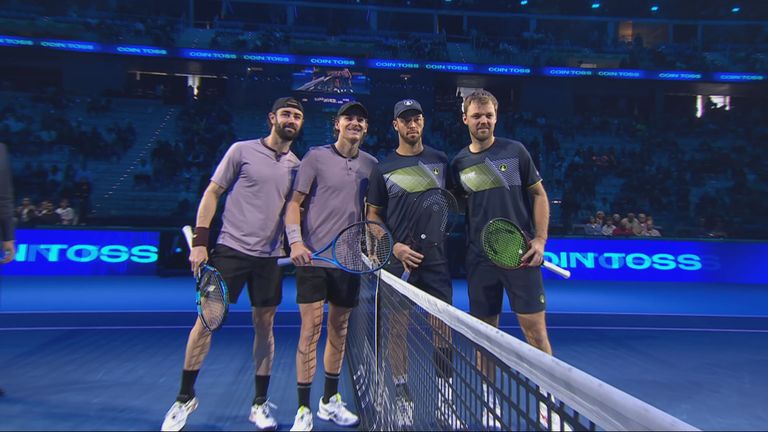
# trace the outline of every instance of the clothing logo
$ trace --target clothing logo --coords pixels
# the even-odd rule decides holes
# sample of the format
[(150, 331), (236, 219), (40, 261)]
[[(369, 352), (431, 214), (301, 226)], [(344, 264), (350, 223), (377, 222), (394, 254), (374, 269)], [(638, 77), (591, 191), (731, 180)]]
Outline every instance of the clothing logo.
[(545, 302), (545, 297), (542, 293), (542, 295), (540, 295), (539, 300), (541, 304), (544, 304)]
[(403, 103), (405, 106), (409, 106), (413, 105), (414, 101), (415, 100), (408, 99), (406, 100), (404, 100)]
[(506, 171), (508, 168), (507, 164), (501, 164), (499, 168), (502, 172)]
[(432, 171), (434, 175), (439, 175), (439, 170), (438, 168), (434, 168)]

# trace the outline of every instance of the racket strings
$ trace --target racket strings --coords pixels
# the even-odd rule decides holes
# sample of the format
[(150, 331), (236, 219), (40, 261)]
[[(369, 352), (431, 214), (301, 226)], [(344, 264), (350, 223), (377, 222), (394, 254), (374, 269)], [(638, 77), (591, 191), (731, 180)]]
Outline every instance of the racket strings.
[(340, 265), (349, 270), (356, 272), (363, 272), (369, 270), (372, 266), (378, 267), (386, 262), (391, 254), (392, 240), (390, 233), (377, 224), (373, 223), (359, 223), (351, 226), (340, 234), (335, 244), (335, 258)]
[(526, 251), (527, 247), (525, 239), (522, 233), (500, 220), (499, 223), (490, 223), (483, 232), (482, 240), (484, 249), (493, 262), (506, 267), (516, 268), (522, 264), (522, 257)]
[(417, 214), (411, 216), (414, 223), (414, 231), (413, 236), (415, 241), (424, 245), (436, 246), (443, 243), (452, 227), (450, 214), (458, 211), (458, 206), (455, 199), (449, 192), (442, 190), (438, 190), (433, 192), (427, 192), (425, 196), (416, 199), (420, 201), (416, 207)]
[(203, 269), (198, 283), (201, 318), (205, 326), (209, 329), (213, 330), (219, 328), (223, 322), (226, 315), (228, 302), (224, 288), (224, 282), (218, 273), (213, 271)]

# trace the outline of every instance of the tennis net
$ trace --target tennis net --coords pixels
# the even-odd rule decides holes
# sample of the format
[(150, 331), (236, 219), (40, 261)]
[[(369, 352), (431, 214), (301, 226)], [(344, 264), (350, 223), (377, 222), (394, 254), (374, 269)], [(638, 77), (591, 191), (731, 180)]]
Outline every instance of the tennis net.
[(447, 304), (382, 270), (378, 273), (363, 276), (360, 303), (351, 316), (348, 335), (347, 362), (355, 388), (362, 429), (371, 430), (542, 430), (561, 431), (586, 430), (697, 430), (690, 425), (659, 410), (551, 356), (545, 354), (501, 330), (496, 329)]

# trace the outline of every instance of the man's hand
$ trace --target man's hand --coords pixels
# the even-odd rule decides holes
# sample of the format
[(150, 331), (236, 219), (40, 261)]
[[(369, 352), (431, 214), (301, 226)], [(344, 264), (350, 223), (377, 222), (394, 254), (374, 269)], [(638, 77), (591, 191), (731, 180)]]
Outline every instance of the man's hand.
[(15, 240), (11, 240), (2, 242), (2, 247), (4, 255), (1, 261), (0, 259), (0, 264), (4, 264), (8, 263), (14, 259), (16, 251), (15, 244)]
[(200, 265), (208, 261), (208, 252), (206, 246), (196, 246), (192, 248), (190, 253), (189, 260), (191, 265), (191, 269), (194, 275), (197, 276), (199, 271)]
[(546, 240), (538, 237), (529, 242), (529, 249), (525, 255), (521, 258), (521, 262), (528, 266), (540, 266), (543, 262)]
[(402, 243), (396, 243), (393, 247), (393, 253), (396, 258), (401, 261), (403, 265), (405, 270), (409, 272), (418, 267), (424, 258), (424, 256), (410, 248), (409, 246)]
[(303, 242), (296, 242), (290, 245), (291, 251), (290, 257), (292, 262), (295, 266), (302, 266), (311, 264), (312, 260), (312, 252), (305, 246)]

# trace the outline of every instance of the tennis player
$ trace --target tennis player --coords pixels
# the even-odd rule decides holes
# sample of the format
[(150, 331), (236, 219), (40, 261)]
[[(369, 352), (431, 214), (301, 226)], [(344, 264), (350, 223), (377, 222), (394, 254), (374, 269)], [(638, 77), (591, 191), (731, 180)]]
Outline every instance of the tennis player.
[[(410, 238), (409, 204), (418, 198), (419, 194), (432, 188), (445, 188), (448, 169), (448, 159), (446, 154), (423, 144), (423, 133), (426, 119), (420, 103), (412, 99), (404, 99), (395, 104), (392, 125), (398, 136), (398, 145), (395, 151), (380, 162), (371, 175), (367, 204), (367, 219), (386, 223), (396, 240), (392, 250), (395, 257), (385, 269), (396, 275), (401, 275), (405, 269), (410, 272), (409, 283), (451, 305), (453, 292), (445, 245), (419, 250)], [(396, 400), (397, 420), (400, 426), (410, 426), (413, 422), (413, 404), (407, 385), (407, 358), (404, 342), (406, 338), (405, 332), (411, 311), (405, 306), (400, 318), (393, 320), (393, 328), (388, 336), (393, 342), (391, 363), (397, 390)], [(440, 393), (438, 416), (444, 425), (454, 428), (458, 427), (450, 399), (452, 371), (448, 329), (435, 323), (433, 327), (440, 333), (434, 335), (436, 349), (434, 355)], [(440, 224), (443, 220), (435, 220), (430, 223)]]
[(297, 269), (297, 297), (301, 318), (301, 328), (296, 357), (298, 397), (298, 409), (292, 430), (307, 431), (313, 428), (313, 415), (310, 407), (311, 387), (317, 364), (316, 351), (323, 320), (323, 304), (328, 301), (327, 340), (324, 353), (325, 379), (324, 393), (319, 403), (318, 417), (323, 420), (330, 420), (340, 426), (353, 426), (359, 423), (358, 417), (346, 408), (338, 391), (338, 386), (346, 340), (348, 319), (352, 310), (358, 303), (361, 277), (343, 271), (324, 262), (311, 260), (311, 253), (329, 244), (342, 229), (362, 219), (364, 199), (371, 171), (377, 162), (374, 157), (360, 149), (368, 129), (368, 111), (360, 102), (348, 102), (338, 110), (334, 123), (334, 131), (339, 134), (335, 143), (310, 149), (303, 159), (286, 212), (286, 230), (291, 248), (291, 258)]
[[(0, 264), (5, 264), (9, 263), (14, 259), (16, 250), (15, 245), (15, 237), (13, 215), (13, 210), (14, 202), (12, 184), (12, 178), (9, 158), (5, 144), (0, 143), (0, 240), (2, 240), (2, 252), (0, 252)], [(0, 396), (4, 395), (4, 391), (0, 388)]]
[[(301, 129), (304, 120), (302, 104), (294, 98), (285, 97), (276, 100), (268, 117), (271, 127), (270, 135), (260, 139), (236, 142), (230, 147), (217, 167), (199, 205), (192, 249), (189, 259), (194, 273), (203, 262), (208, 261), (209, 228), (221, 196), (228, 191), (223, 218), (223, 226), (210, 260), (222, 275), (229, 289), (230, 303), (236, 303), (246, 283), (252, 307), (252, 317), (255, 333), (253, 348), (255, 371), (255, 394), (249, 418), (260, 430), (276, 429), (277, 424), (271, 411), (275, 406), (266, 400), (274, 354), (273, 322), (276, 310), (282, 299), (282, 271), (277, 264), (277, 257), (285, 255), (283, 215), (286, 201), (300, 161), (289, 149)], [(188, 414), (195, 410), (198, 404), (193, 385), (211, 345), (211, 335), (198, 318), (188, 337), (180, 390), (176, 401), (166, 415), (162, 431), (177, 431), (184, 427)]]
[[(498, 106), (497, 99), (489, 92), (480, 89), (466, 97), (463, 104), (463, 120), (469, 131), (471, 143), (460, 151), (451, 163), (452, 175), (467, 197), (468, 246), (466, 260), (470, 313), (494, 327), (498, 327), (504, 293), (507, 292), (512, 309), (516, 314), (521, 328), (528, 343), (546, 353), (552, 354), (545, 321), (545, 297), (540, 266), (543, 260), (548, 231), (549, 209), (548, 199), (539, 174), (528, 151), (520, 142), (494, 136)], [(523, 257), (526, 266), (516, 270), (503, 270), (492, 264), (483, 252), (481, 234), (486, 222), (499, 217), (512, 220), (531, 238), (530, 249)], [(487, 426), (494, 427), (494, 422), (489, 417)]]

